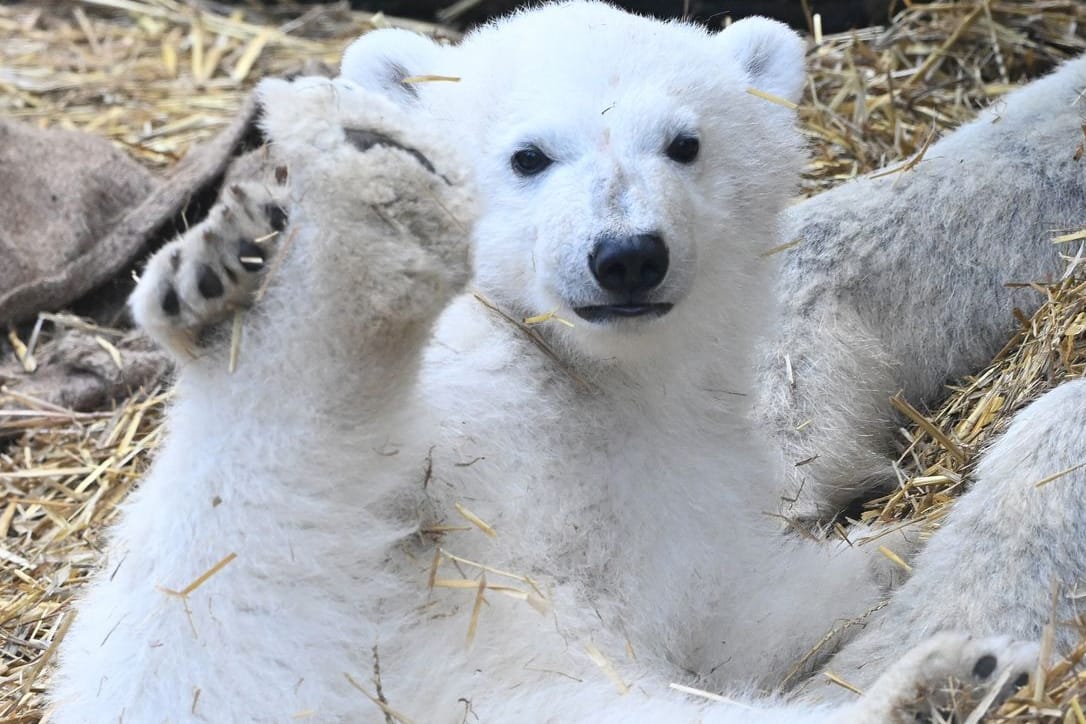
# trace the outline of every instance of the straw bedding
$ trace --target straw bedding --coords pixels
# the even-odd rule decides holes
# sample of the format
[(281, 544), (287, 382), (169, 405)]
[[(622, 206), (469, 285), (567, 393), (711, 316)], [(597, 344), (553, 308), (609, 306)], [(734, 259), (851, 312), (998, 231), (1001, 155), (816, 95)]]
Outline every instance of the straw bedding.
[[(335, 63), (347, 41), (367, 30), (393, 23), (453, 38), (454, 31), (352, 11), (341, 5), (220, 12), (205, 4), (172, 0), (69, 0), (47, 5), (23, 4), (0, 6), (0, 114), (40, 125), (76, 128), (104, 136), (152, 170), (168, 169), (193, 144), (210, 138), (231, 119), (252, 83), (265, 75), (286, 71), (303, 59)], [(1086, 4), (1074, 0), (907, 3), (891, 24), (823, 38), (813, 17), (812, 80), (799, 114), (813, 151), (803, 188), (809, 194), (924, 149), (935, 137), (973, 116), (976, 109), (1061, 60), (1086, 50)], [(50, 659), (70, 619), (66, 603), (96, 565), (104, 531), (116, 514), (116, 505), (138, 480), (163, 432), (161, 414), (169, 394), (164, 386), (138, 392), (114, 410), (78, 414), (28, 397), (15, 388), (0, 388), (0, 723), (38, 723), (47, 712), (44, 697)], [(953, 385), (942, 408), (924, 415), (902, 400), (894, 403), (917, 423), (901, 432), (907, 451), (901, 460), (901, 490), (871, 504), (864, 517), (890, 521), (924, 517), (935, 525), (969, 477), (974, 454), (1025, 404), (1060, 381), (1086, 373), (1086, 265), (1076, 257), (1081, 237), (1057, 242), (1068, 256), (1068, 277), (1046, 288), (1048, 300), (1032, 318), (1020, 317), (1020, 330), (986, 370)], [(1027, 697), (1008, 703), (999, 716), (1015, 721), (1086, 722), (1086, 642), (1074, 656), (1059, 663)], [(30, 364), (34, 349), (25, 330), (1, 330), (0, 353)], [(76, 323), (56, 315), (41, 326), (46, 337), (56, 325)]]

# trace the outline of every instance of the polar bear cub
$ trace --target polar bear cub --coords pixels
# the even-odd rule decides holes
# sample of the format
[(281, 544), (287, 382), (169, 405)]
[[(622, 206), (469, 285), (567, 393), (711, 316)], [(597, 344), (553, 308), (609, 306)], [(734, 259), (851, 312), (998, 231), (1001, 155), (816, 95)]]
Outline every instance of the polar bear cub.
[[(1034, 647), (952, 634), (883, 654), (900, 659), (856, 704), (823, 707), (766, 700), (743, 707), (679, 695), (668, 682), (731, 690), (773, 689), (835, 621), (862, 615), (885, 591), (884, 568), (865, 549), (780, 539), (770, 518), (779, 474), (749, 411), (755, 340), (771, 314), (770, 269), (761, 253), (775, 244), (777, 214), (793, 191), (802, 147), (789, 110), (746, 91), (796, 98), (803, 78), (803, 44), (783, 26), (756, 18), (714, 35), (694, 26), (641, 19), (598, 3), (568, 3), (524, 12), (478, 31), (452, 49), (397, 31), (366, 36), (348, 52), (340, 80), (265, 81), (260, 90), (272, 164), (268, 179), (228, 188), (210, 217), (152, 258), (131, 303), (137, 321), (178, 354), (180, 371), (167, 440), (114, 532), (107, 565), (90, 585), (63, 645), (53, 694), (59, 722), (359, 720), (482, 721), (885, 721), (946, 674), (980, 685), (1033, 665)], [(474, 293), (461, 294), (470, 274), (469, 249), (474, 249)], [(413, 82), (436, 74), (460, 81)]]
[(916, 166), (903, 173), (876, 173), (850, 182), (791, 207), (785, 212), (785, 239), (799, 243), (783, 253), (778, 289), (783, 315), (765, 344), (757, 401), (781, 447), (789, 482), (782, 513), (803, 518), (832, 518), (847, 502), (899, 481), (892, 467), (897, 426), (888, 398), (899, 392), (916, 407), (938, 403), (947, 382), (983, 368), (1015, 333), (1014, 309), (1031, 313), (1043, 299), (1028, 283), (1058, 278), (1066, 264), (1059, 251), (1074, 255), (1077, 250), (1053, 246), (1053, 235), (1086, 226), (1086, 161), (1080, 159), (1086, 103), (1086, 55), (1064, 63), (1053, 73), (999, 99), (976, 118), (931, 146)]

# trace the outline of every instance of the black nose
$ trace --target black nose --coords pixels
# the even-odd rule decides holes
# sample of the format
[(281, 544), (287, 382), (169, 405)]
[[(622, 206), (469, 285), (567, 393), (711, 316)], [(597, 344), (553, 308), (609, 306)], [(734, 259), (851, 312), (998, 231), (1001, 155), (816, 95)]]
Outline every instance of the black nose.
[(669, 251), (660, 236), (653, 234), (640, 234), (632, 236), (618, 237), (610, 236), (600, 239), (589, 257), (590, 269), (602, 288), (609, 291), (624, 293), (645, 292), (659, 285), (666, 275), (669, 262)]

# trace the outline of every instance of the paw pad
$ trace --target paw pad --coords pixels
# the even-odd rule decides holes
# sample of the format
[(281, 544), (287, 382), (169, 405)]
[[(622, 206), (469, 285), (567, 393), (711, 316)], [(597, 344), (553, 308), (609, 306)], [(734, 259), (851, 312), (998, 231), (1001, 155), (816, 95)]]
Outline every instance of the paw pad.
[(169, 316), (177, 316), (180, 312), (180, 304), (178, 295), (174, 286), (169, 286), (164, 294), (161, 302), (162, 310)]
[(199, 293), (206, 299), (212, 299), (220, 297), (225, 293), (224, 285), (219, 277), (209, 265), (203, 264), (198, 271), (197, 284)]
[(996, 657), (990, 654), (986, 654), (978, 659), (973, 669), (973, 674), (975, 678), (983, 680), (988, 678), (996, 669), (998, 663)]
[(247, 239), (240, 239), (238, 242), (238, 259), (243, 268), (247, 271), (254, 272), (261, 270), (265, 262), (263, 249), (256, 243)]
[(277, 232), (281, 232), (287, 227), (288, 217), (286, 211), (280, 206), (276, 204), (269, 204), (264, 206), (264, 211), (268, 219), (271, 228)]

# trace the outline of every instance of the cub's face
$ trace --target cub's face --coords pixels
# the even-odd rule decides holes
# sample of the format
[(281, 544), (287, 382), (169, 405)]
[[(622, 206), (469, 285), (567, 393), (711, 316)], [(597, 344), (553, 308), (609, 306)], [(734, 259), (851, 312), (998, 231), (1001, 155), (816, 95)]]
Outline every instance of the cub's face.
[(477, 274), (491, 287), (517, 291), (527, 313), (554, 311), (590, 328), (627, 329), (667, 315), (690, 294), (695, 279), (700, 237), (709, 236), (703, 200), (712, 196), (718, 129), (698, 108), (665, 87), (625, 83), (616, 73), (608, 84), (541, 86), (532, 108), (513, 107), (502, 113), (506, 122), (487, 128), (479, 151), (476, 177), (484, 210), (476, 232), (480, 261)]
[[(364, 36), (345, 56), (342, 74), (427, 112), (473, 168), (482, 213), (475, 226), (476, 286), (520, 316), (555, 313), (576, 325), (563, 333), (575, 344), (606, 354), (609, 341), (680, 323), (683, 317), (721, 313), (718, 307), (743, 304), (745, 289), (765, 279), (756, 269), (759, 255), (775, 244), (775, 216), (792, 190), (800, 153), (790, 110), (747, 92), (751, 87), (788, 100), (798, 95), (803, 76), (801, 43), (789, 29), (767, 20), (741, 21), (717, 36), (692, 26), (646, 20), (597, 3), (570, 3), (521, 13), (469, 36), (459, 48), (440, 48), (409, 34), (397, 32)], [(401, 85), (403, 75), (457, 76), (460, 81)]]

